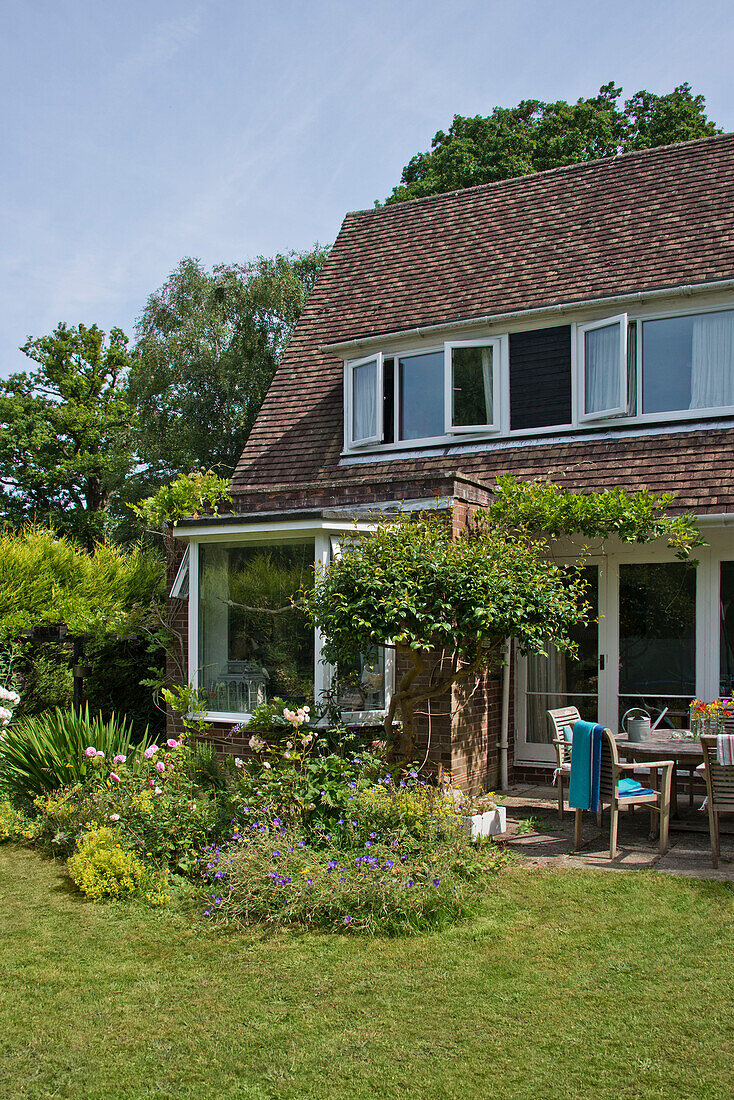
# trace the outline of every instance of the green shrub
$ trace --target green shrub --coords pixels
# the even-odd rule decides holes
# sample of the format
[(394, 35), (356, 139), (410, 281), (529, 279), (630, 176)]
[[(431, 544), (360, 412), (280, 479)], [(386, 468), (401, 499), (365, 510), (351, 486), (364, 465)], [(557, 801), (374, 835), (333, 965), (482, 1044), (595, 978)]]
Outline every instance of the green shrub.
[(0, 800), (0, 842), (9, 841), (23, 842), (36, 839), (40, 831), (40, 823), (17, 808), (8, 799)]
[(68, 861), (67, 868), (70, 876), (81, 892), (94, 901), (128, 895), (143, 894), (152, 904), (165, 904), (168, 899), (163, 890), (160, 877), (154, 873), (132, 852), (126, 847), (118, 830), (102, 827), (92, 829), (86, 833), (79, 843), (76, 852)]
[(201, 848), (217, 835), (222, 823), (223, 806), (196, 782), (191, 751), (188, 746), (171, 738), (161, 747), (153, 744), (135, 758), (121, 761), (119, 754), (110, 761), (94, 757), (83, 781), (35, 800), (43, 826), (43, 838), (52, 851), (63, 856), (69, 853), (90, 826), (105, 827), (112, 822), (130, 849), (145, 854), (149, 861), (182, 874), (191, 874), (195, 868)]
[(269, 825), (260, 821), (236, 836), (228, 847), (211, 846), (202, 859), (202, 877), (207, 885), (208, 907), (204, 914), (216, 922), (298, 927), (338, 932), (396, 935), (437, 930), (474, 913), (482, 895), (484, 876), (502, 862), (477, 852), (458, 829), (451, 840), (421, 855), (411, 854), (395, 842), (387, 843), (377, 836), (359, 849), (346, 850), (335, 845), (314, 849), (299, 833), (279, 827), (277, 818)]
[(147, 730), (141, 744), (136, 747), (131, 746), (132, 727), (129, 722), (114, 715), (107, 720), (98, 717), (90, 718), (88, 709), (80, 713), (57, 709), (53, 712), (26, 719), (9, 727), (0, 743), (0, 779), (5, 787), (20, 797), (30, 799), (77, 781), (83, 781), (97, 766), (96, 761), (85, 756), (85, 750), (93, 746), (102, 759), (110, 760), (117, 754), (129, 756), (144, 749), (148, 741)]

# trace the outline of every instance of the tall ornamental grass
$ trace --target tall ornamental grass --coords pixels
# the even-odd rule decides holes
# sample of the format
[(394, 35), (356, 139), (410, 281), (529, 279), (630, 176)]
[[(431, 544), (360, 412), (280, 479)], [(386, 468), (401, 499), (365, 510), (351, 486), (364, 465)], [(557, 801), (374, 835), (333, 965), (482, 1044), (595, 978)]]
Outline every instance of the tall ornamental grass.
[(0, 740), (0, 783), (13, 794), (24, 799), (31, 799), (62, 787), (84, 781), (92, 767), (92, 760), (84, 752), (91, 746), (109, 760), (120, 754), (129, 757), (143, 752), (150, 740), (147, 729), (139, 744), (132, 746), (132, 724), (125, 719), (114, 715), (106, 721), (99, 716), (91, 718), (87, 707), (81, 712), (57, 710), (24, 720), (6, 727)]

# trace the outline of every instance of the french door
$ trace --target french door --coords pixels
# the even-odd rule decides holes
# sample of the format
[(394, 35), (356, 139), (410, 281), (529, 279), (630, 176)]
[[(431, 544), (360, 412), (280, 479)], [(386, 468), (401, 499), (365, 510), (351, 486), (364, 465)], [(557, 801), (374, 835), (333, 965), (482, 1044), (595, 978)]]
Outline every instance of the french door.
[[(591, 608), (588, 624), (575, 628), (574, 637), (579, 649), (578, 661), (550, 648), (547, 657), (530, 656), (517, 662), (515, 713), (516, 762), (521, 763), (551, 763), (556, 757), (546, 710), (575, 705), (583, 718), (620, 730), (623, 716), (631, 707), (642, 707), (655, 719), (662, 713), (661, 727), (686, 727), (689, 703), (703, 683), (700, 667), (711, 662), (700, 657), (706, 651), (707, 609), (711, 602), (699, 581), (699, 569), (678, 561), (664, 560), (669, 555), (632, 549), (590, 564), (585, 571)], [(706, 562), (706, 575), (712, 574), (709, 586), (719, 581)], [(724, 597), (724, 575), (722, 570), (721, 593)]]
[(591, 607), (588, 622), (573, 629), (572, 636), (578, 647), (578, 660), (548, 645), (547, 656), (530, 655), (517, 663), (516, 700), (516, 760), (525, 763), (550, 763), (557, 759), (546, 710), (575, 705), (583, 718), (590, 721), (600, 721), (601, 696), (605, 687), (607, 663), (600, 650), (599, 608), (605, 582), (605, 572), (600, 564), (590, 564), (583, 570), (587, 585), (587, 600)]

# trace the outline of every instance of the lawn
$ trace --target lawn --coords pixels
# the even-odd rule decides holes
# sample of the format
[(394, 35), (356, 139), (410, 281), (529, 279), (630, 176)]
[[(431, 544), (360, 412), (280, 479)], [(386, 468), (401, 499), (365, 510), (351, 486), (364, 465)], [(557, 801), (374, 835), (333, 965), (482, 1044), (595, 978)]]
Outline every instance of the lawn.
[(475, 922), (438, 935), (391, 941), (342, 936), (223, 934), (179, 910), (164, 911), (86, 902), (68, 886), (61, 867), (28, 850), (0, 847), (0, 1037), (0, 1094), (4, 1099), (60, 1097), (115, 1100), (149, 1097), (359, 1100), (364, 1097), (449, 1098), (716, 1097), (734, 1096), (734, 892), (729, 885), (642, 873), (551, 872), (511, 869), (494, 881), (481, 915)]

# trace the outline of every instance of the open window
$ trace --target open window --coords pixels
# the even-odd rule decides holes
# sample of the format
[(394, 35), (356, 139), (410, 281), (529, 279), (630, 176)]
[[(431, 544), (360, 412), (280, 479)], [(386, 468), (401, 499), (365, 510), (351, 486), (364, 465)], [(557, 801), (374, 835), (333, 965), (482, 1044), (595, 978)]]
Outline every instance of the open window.
[(627, 315), (623, 314), (578, 326), (578, 351), (581, 400), (579, 414), (580, 421), (595, 420), (617, 415), (624, 415), (628, 412), (627, 325)]
[(379, 353), (373, 357), (349, 362), (347, 369), (347, 400), (349, 436), (349, 446), (357, 447), (380, 442), (383, 436), (382, 423), (382, 355)]
[(481, 341), (446, 342), (444, 354), (445, 399), (445, 434), (499, 431), (499, 369), (500, 341), (488, 339)]
[(170, 598), (179, 599), (188, 599), (189, 594), (190, 576), (190, 545), (187, 545), (185, 550), (175, 578), (169, 594)]

